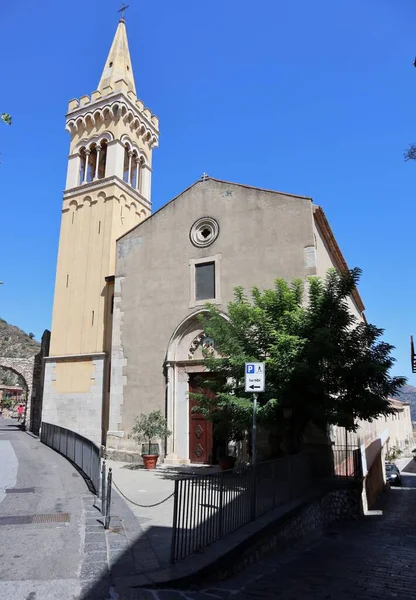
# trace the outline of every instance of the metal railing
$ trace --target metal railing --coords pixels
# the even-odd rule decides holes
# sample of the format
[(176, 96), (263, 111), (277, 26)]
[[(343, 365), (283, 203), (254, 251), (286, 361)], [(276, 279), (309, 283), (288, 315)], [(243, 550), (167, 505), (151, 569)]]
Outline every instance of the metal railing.
[(333, 446), (334, 476), (337, 479), (359, 479), (362, 475), (362, 471), (361, 452), (359, 448), (346, 446)]
[(232, 470), (175, 480), (175, 489), (171, 557), (173, 563), (210, 544), (269, 511), (302, 495), (312, 486), (312, 481), (310, 461), (308, 455), (297, 455)]
[(95, 491), (96, 495), (99, 496), (100, 490), (100, 448), (93, 442), (75, 432), (53, 424), (42, 422), (40, 438), (41, 442), (62, 454), (80, 468), (83, 473), (90, 479)]

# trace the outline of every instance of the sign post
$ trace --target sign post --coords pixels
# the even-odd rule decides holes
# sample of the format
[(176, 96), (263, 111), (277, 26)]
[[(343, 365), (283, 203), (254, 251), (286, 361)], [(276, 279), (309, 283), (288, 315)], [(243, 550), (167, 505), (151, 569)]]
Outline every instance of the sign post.
[(253, 394), (253, 417), (252, 440), (252, 462), (254, 466), (256, 463), (256, 441), (257, 437), (256, 424), (257, 402), (257, 396), (259, 392), (264, 392), (265, 384), (265, 363), (245, 363), (245, 391)]

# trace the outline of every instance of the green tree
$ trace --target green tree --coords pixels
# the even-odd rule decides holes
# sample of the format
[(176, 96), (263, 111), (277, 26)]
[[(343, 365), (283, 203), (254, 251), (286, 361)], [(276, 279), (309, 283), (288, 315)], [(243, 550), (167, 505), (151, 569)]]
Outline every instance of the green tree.
[[(296, 452), (300, 448), (306, 427), (311, 421), (323, 429), (329, 424), (335, 424), (354, 431), (357, 419), (369, 420), (394, 412), (388, 400), (407, 380), (403, 377), (394, 377), (389, 374), (394, 361), (391, 352), (394, 347), (381, 340), (382, 330), (365, 322), (358, 322), (348, 309), (348, 300), (359, 281), (361, 270), (355, 269), (342, 273), (330, 270), (325, 280), (310, 277), (308, 304), (304, 306), (303, 283), (297, 280), (290, 284), (280, 279), (276, 280), (274, 289), (261, 292), (254, 287), (249, 300), (242, 288), (236, 288), (234, 299), (228, 306), (228, 318), (224, 318), (214, 306), (207, 304), (207, 313), (201, 316), (204, 332), (215, 340), (216, 349), (221, 357), (205, 356), (205, 365), (218, 377), (201, 382), (201, 391), (194, 396), (198, 402), (198, 410), (215, 423), (227, 425), (232, 421), (235, 433), (241, 434), (251, 428), (252, 412), (252, 396), (244, 392), (244, 363), (257, 361), (266, 362), (267, 375), (265, 392), (259, 395), (258, 420), (278, 430), (283, 451)], [(204, 388), (216, 392), (217, 396), (204, 392)]]
[(2, 113), (1, 116), (1, 120), (7, 124), (10, 125), (12, 124), (12, 118), (10, 114), (6, 113)]
[(131, 432), (131, 437), (139, 443), (141, 441), (147, 442), (149, 455), (151, 451), (152, 440), (157, 439), (162, 439), (171, 435), (171, 433), (167, 426), (166, 420), (159, 409), (158, 411), (153, 411), (147, 415), (143, 413), (136, 417)]
[(35, 335), (34, 333), (30, 332), (28, 335), (28, 336), (30, 339), (34, 339)]

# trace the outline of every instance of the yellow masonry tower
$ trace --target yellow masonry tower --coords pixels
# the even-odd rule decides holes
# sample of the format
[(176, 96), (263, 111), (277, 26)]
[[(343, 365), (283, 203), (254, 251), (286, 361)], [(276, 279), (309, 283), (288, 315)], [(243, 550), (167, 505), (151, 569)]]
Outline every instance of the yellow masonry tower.
[(124, 18), (119, 23), (97, 90), (90, 95), (69, 102), (66, 127), (71, 136), (66, 185), (63, 202), (52, 321), (50, 355), (46, 360), (42, 421), (73, 430), (98, 443), (104, 443), (108, 420), (109, 354), (111, 343), (112, 299), (115, 264), (116, 239), (151, 214), (151, 169), (153, 148), (158, 144), (158, 120), (137, 96)]

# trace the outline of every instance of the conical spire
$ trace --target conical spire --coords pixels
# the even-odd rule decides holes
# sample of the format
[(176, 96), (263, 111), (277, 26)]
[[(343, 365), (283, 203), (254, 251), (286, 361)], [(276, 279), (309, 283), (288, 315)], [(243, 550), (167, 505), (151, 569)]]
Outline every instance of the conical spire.
[(131, 90), (136, 93), (134, 78), (131, 62), (128, 44), (126, 29), (124, 18), (121, 18), (119, 22), (107, 60), (103, 70), (97, 90), (101, 91), (108, 86), (114, 87), (115, 82), (122, 79), (126, 82)]

